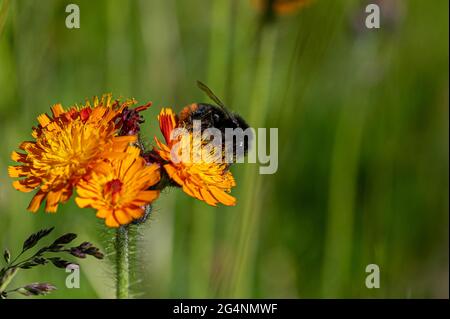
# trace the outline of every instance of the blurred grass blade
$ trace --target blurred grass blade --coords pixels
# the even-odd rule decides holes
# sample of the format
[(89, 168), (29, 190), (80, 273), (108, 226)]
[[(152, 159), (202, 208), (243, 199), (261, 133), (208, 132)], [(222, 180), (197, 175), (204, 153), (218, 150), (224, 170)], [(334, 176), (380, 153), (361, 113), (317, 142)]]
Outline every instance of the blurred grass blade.
[(2, 36), (2, 32), (6, 23), (7, 18), (10, 5), (9, 7), (9, 4), (10, 0), (3, 0), (0, 7), (0, 37)]

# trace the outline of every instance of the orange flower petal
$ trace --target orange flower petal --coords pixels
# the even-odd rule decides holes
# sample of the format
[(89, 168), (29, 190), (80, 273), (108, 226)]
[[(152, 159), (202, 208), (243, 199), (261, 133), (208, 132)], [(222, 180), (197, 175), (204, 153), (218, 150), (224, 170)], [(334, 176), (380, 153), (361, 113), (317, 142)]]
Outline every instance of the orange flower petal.
[(105, 222), (105, 223), (108, 227), (115, 228), (119, 227), (120, 225), (116, 219), (115, 220), (114, 214), (110, 214), (106, 217)]
[(27, 179), (15, 181), (12, 184), (15, 189), (22, 192), (28, 192), (33, 191), (38, 185), (39, 187), (39, 181), (35, 179), (31, 178), (30, 178), (28, 179)]
[(158, 119), (160, 124), (160, 128), (167, 143), (170, 143), (170, 136), (172, 131), (176, 126), (176, 120), (174, 112), (169, 108), (163, 108), (158, 116)]
[(25, 154), (19, 153), (15, 151), (14, 150), (11, 154), (11, 159), (14, 161), (18, 162), (22, 162), (22, 163), (26, 162), (27, 155)]
[(144, 214), (144, 210), (140, 207), (129, 207), (124, 209), (128, 215), (132, 217), (133, 219), (137, 219), (142, 218), (142, 217)]
[(76, 203), (80, 208), (85, 208), (91, 206), (92, 202), (92, 199), (88, 198), (84, 198), (78, 197), (74, 199)]
[(155, 200), (159, 197), (159, 191), (154, 191), (150, 190), (152, 191), (140, 191), (134, 198), (135, 201), (137, 201), (145, 203), (151, 202)]
[(124, 210), (118, 209), (120, 210), (115, 210), (114, 213), (115, 219), (120, 223), (118, 224), (124, 225), (128, 224), (133, 220), (131, 216), (127, 214)]
[(44, 113), (44, 114), (39, 115), (37, 119), (40, 124), (42, 127), (46, 127), (50, 122), (50, 118)]
[(99, 218), (103, 218), (103, 219), (107, 217), (107, 216), (112, 213), (108, 210), (104, 209), (99, 209), (96, 214), (97, 217)]
[(200, 191), (205, 202), (210, 205), (215, 207), (218, 202), (210, 193), (209, 191), (203, 188), (201, 188)]
[(54, 118), (58, 117), (65, 112), (64, 109), (61, 104), (54, 104), (51, 108), (52, 113)]
[(43, 192), (39, 191), (33, 198), (30, 203), (26, 210), (28, 210), (32, 212), (37, 212), (42, 202), (45, 198), (47, 194)]
[(225, 205), (230, 206), (234, 206), (236, 203), (236, 199), (232, 196), (223, 191), (218, 188), (214, 186), (210, 186), (209, 189), (210, 189), (213, 196), (220, 202)]
[(171, 178), (178, 184), (181, 186), (185, 183), (183, 181), (178, 174), (178, 172), (171, 164), (167, 164), (163, 166), (170, 177)]
[(60, 200), (62, 192), (62, 190), (54, 192), (55, 191), (51, 191), (47, 194), (47, 198), (45, 211), (47, 212), (51, 212), (53, 213), (57, 211), (58, 204)]

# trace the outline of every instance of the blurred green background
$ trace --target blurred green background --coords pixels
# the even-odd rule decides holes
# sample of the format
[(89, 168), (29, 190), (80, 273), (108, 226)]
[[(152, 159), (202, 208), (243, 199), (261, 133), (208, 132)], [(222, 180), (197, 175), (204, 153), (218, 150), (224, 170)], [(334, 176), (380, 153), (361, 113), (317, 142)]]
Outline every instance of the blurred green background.
[[(262, 24), (262, 15), (249, 0), (182, 0), (128, 1), (0, 0), (0, 134), (2, 141), (0, 156), (0, 248), (18, 252), (24, 239), (31, 233), (45, 227), (56, 226), (55, 235), (72, 232), (106, 249), (109, 236), (93, 211), (77, 209), (73, 201), (60, 207), (57, 214), (29, 213), (26, 208), (33, 195), (14, 191), (6, 167), (14, 163), (8, 157), (21, 141), (29, 139), (36, 117), (58, 101), (67, 106), (105, 92), (155, 103), (147, 112), (143, 134), (149, 145), (158, 131), (156, 116), (162, 106), (171, 106), (178, 110), (188, 103), (208, 100), (195, 84), (196, 79), (204, 81), (234, 110), (240, 113), (254, 127), (279, 127), (279, 169), (275, 175), (259, 175), (256, 164), (237, 164), (233, 168), (238, 184), (232, 193), (239, 199), (236, 207), (211, 208), (176, 189), (166, 190), (156, 202), (151, 220), (141, 228), (134, 257), (137, 271), (132, 275), (134, 296), (145, 298), (189, 297), (198, 298), (232, 297), (281, 298), (417, 298), (448, 297), (449, 122), (448, 117), (448, 0), (374, 1), (382, 6), (381, 28), (369, 30), (363, 26), (367, 1), (317, 0), (299, 11)], [(66, 273), (49, 265), (19, 273), (11, 287), (30, 282), (49, 281), (60, 289), (45, 298), (109, 298), (115, 296), (109, 261), (81, 260), (81, 289), (65, 289)], [(81, 11), (81, 29), (67, 29), (65, 7), (70, 3), (78, 4)], [(379, 265), (381, 272), (381, 289), (367, 289), (365, 267), (373, 263)]]

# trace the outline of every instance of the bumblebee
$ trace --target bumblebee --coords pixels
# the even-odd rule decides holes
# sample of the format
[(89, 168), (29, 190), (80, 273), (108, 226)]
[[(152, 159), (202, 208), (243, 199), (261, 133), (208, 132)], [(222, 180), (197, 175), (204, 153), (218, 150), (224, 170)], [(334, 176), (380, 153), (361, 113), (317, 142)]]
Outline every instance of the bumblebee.
[[(197, 81), (199, 88), (207, 94), (211, 100), (218, 104), (216, 105), (205, 103), (193, 103), (184, 107), (178, 115), (178, 120), (180, 125), (191, 131), (193, 128), (193, 120), (201, 120), (201, 128), (202, 132), (209, 128), (216, 128), (220, 130), (222, 134), (222, 138), (226, 136), (225, 128), (235, 129), (239, 128), (244, 131), (250, 127), (241, 116), (228, 110), (227, 108), (222, 102), (204, 83)], [(237, 145), (243, 148), (244, 152), (243, 156), (247, 154), (252, 139), (252, 135), (246, 135), (242, 138), (234, 138), (233, 143), (233, 158), (236, 159), (236, 153)], [(225, 137), (222, 140), (222, 147), (225, 152)]]

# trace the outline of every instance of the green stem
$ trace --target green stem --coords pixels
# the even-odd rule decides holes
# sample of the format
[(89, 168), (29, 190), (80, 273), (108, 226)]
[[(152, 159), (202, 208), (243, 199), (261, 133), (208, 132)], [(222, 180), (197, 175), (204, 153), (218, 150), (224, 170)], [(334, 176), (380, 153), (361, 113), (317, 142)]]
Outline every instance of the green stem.
[(126, 226), (122, 226), (117, 229), (116, 236), (116, 246), (115, 244), (116, 252), (116, 295), (117, 299), (127, 299), (129, 296), (129, 263), (128, 240), (128, 229)]
[(2, 275), (0, 279), (0, 293), (4, 292), (5, 290), (11, 282), (12, 280), (15, 276), (16, 275), (19, 268), (14, 267), (12, 268), (8, 268)]

